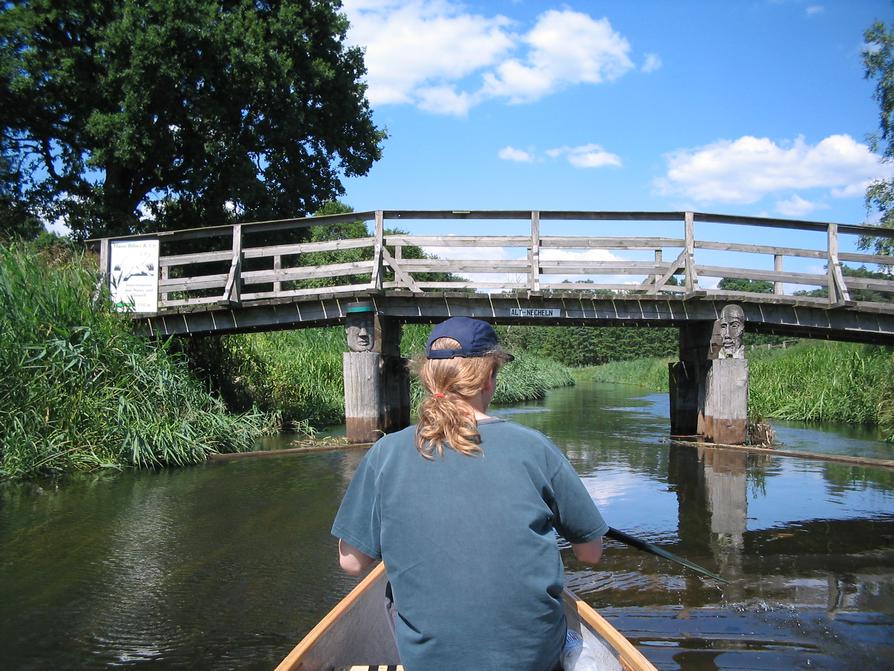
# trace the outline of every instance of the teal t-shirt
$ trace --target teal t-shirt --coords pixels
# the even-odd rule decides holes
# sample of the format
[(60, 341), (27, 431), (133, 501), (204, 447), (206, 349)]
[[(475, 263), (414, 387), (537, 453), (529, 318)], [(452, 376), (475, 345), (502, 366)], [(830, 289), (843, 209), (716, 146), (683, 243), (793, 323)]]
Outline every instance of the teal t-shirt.
[(555, 534), (556, 530), (571, 543), (583, 543), (603, 536), (608, 528), (576, 472), (558, 448), (542, 433), (513, 423), (494, 419), (479, 422), (482, 454), (468, 457), (446, 448), (444, 458), (424, 459), (414, 446), (415, 426), (381, 438), (363, 458), (348, 488), (331, 532), (374, 558), (384, 559), (397, 608), (396, 635), (402, 663), (408, 671), (454, 671), (468, 668), (483, 671), (548, 671), (556, 665), (566, 632), (561, 597), (565, 576)]

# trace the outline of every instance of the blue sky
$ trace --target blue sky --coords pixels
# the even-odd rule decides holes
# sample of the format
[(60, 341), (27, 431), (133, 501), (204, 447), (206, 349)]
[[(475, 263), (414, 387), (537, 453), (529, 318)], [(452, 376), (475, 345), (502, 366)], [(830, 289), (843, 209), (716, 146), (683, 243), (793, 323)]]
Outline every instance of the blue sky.
[(791, 0), (539, 2), (511, 0), (456, 2), (449, 0), (344, 0), (351, 26), (349, 40), (366, 48), (369, 94), (376, 122), (389, 132), (382, 157), (367, 176), (347, 179), (344, 201), (356, 210), (395, 209), (687, 210), (856, 223), (867, 221), (863, 198), (867, 181), (891, 173), (868, 148), (866, 137), (878, 128), (878, 105), (872, 98), (874, 83), (863, 78), (862, 34), (876, 18), (891, 24), (894, 7), (888, 0)]

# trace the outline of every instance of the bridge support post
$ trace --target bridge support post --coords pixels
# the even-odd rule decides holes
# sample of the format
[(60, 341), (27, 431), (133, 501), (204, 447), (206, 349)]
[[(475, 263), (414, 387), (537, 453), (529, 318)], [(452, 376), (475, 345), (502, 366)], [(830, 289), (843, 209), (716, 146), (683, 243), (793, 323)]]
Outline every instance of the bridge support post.
[(698, 432), (703, 434), (706, 440), (717, 443), (736, 445), (745, 444), (747, 436), (748, 361), (743, 359), (719, 359), (710, 361), (705, 383), (704, 428)]
[(349, 351), (343, 355), (345, 399), (346, 429), (348, 441), (356, 443), (373, 442), (384, 434), (404, 428), (409, 424), (410, 408), (409, 380), (405, 361), (400, 355), (401, 325), (399, 321), (379, 315), (370, 301), (347, 306), (346, 332)]
[(699, 432), (700, 416), (703, 412), (705, 389), (705, 381), (712, 334), (714, 327), (713, 322), (694, 321), (679, 327), (679, 353), (680, 361), (669, 363), (670, 429), (672, 435), (694, 435)]

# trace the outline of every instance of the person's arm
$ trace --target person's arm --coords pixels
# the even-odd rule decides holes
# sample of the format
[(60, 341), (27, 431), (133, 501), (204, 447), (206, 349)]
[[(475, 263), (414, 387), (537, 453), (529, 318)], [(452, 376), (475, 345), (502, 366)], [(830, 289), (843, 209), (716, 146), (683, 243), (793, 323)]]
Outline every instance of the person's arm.
[(368, 555), (342, 539), (338, 540), (339, 561), (341, 568), (350, 575), (357, 576), (363, 573), (373, 562), (374, 558)]
[(598, 563), (601, 559), (603, 547), (603, 543), (602, 536), (589, 542), (578, 544), (572, 544), (572, 550), (576, 558), (580, 561), (585, 563), (594, 564)]

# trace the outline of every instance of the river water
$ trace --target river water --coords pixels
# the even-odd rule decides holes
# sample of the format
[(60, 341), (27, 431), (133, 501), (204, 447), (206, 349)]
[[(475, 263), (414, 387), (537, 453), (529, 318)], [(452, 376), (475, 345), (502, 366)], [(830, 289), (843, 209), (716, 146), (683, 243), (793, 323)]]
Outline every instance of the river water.
[[(667, 398), (623, 386), (582, 385), (552, 392), (544, 402), (495, 410), (496, 414), (547, 432), (572, 461), (610, 524), (723, 574), (731, 583), (721, 586), (670, 563), (607, 540), (603, 563), (592, 568), (576, 563), (568, 549), (564, 553), (569, 585), (625, 633), (661, 669), (890, 669), (894, 658), (894, 471), (794, 458), (668, 446)], [(229, 462), (158, 473), (106, 473), (51, 482), (2, 485), (0, 498), (0, 669), (105, 669), (149, 666), (154, 669), (271, 669), (355, 582), (339, 572), (329, 526), (362, 451), (350, 450)], [(871, 434), (841, 427), (811, 427), (788, 424), (776, 428), (787, 449), (889, 457), (891, 451)]]

